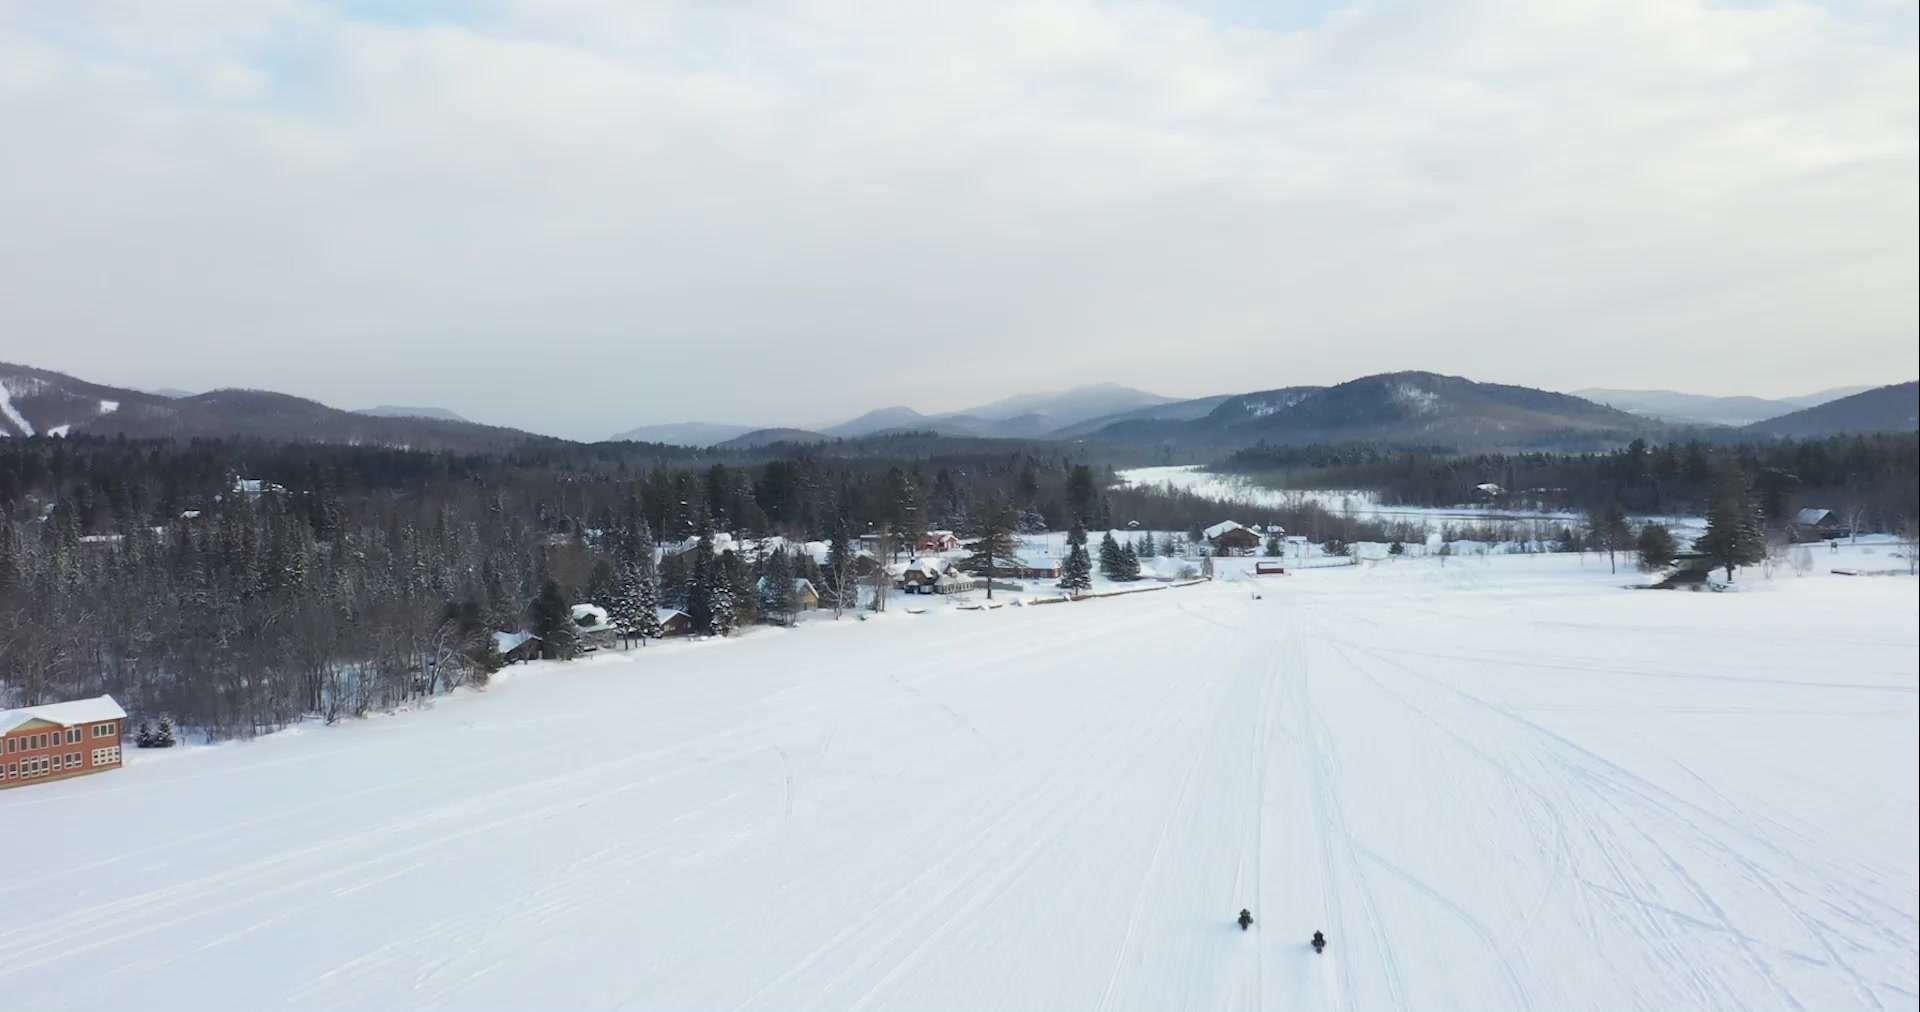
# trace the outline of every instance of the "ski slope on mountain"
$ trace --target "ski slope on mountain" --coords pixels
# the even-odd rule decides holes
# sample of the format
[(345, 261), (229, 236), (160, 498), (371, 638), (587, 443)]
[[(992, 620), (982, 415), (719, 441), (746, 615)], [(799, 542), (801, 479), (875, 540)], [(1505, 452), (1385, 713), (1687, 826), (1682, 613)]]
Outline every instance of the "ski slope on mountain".
[[(819, 621), (724, 642), (664, 644), (575, 664), (516, 668), (512, 680), (422, 711), (171, 754), (137, 754), (127, 771), (0, 793), (0, 993), (17, 1009), (1123, 1010), (1902, 1009), (1916, 1002), (1916, 737), (1920, 599), (1912, 578), (1778, 577), (1729, 594), (1629, 592), (1594, 559), (1536, 556), (1320, 570), (1064, 605)], [(1305, 945), (1316, 928), (1333, 943), (1323, 957)], [(1244, 905), (1257, 920), (1244, 934), (1231, 921)]]

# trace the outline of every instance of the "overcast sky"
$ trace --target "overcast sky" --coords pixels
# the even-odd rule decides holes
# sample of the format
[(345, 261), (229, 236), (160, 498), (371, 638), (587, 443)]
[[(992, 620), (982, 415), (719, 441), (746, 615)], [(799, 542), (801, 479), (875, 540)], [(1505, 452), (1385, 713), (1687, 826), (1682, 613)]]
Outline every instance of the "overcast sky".
[(1696, 3), (1689, 0), (1463, 0), (1365, 3), (824, 0), (501, 0), (475, 3), (284, 0), (0, 1), (0, 357), (129, 387), (272, 388), (350, 407), (387, 403), (447, 406), (474, 419), (591, 439), (642, 423), (693, 419), (813, 426), (891, 403), (948, 411), (1015, 392), (1110, 380), (1178, 396), (1258, 389), (1415, 368), (1558, 389), (1608, 385), (1778, 396), (1916, 376), (1920, 263), (1915, 5), (1909, 0)]

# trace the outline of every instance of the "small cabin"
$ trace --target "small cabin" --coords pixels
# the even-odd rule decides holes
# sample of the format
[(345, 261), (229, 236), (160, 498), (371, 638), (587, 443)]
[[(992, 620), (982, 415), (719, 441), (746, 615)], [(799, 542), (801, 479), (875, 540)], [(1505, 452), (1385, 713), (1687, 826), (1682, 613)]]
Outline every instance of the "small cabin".
[(1205, 529), (1203, 535), (1217, 554), (1229, 554), (1235, 551), (1256, 549), (1262, 544), (1260, 535), (1239, 523), (1229, 520), (1214, 525)]
[[(817, 610), (820, 605), (820, 595), (811, 581), (804, 578), (794, 578), (792, 582), (794, 590), (793, 599), (795, 603), (795, 610), (802, 611)], [(755, 584), (756, 592), (766, 593), (767, 577), (761, 577)]]
[(612, 644), (619, 634), (619, 630), (613, 622), (607, 609), (591, 604), (576, 604), (570, 609), (577, 639), (583, 649), (592, 649)]
[(918, 551), (925, 552), (946, 552), (959, 550), (962, 546), (959, 538), (951, 531), (940, 530), (928, 532), (918, 545)]
[(534, 660), (540, 656), (541, 642), (539, 637), (528, 631), (509, 632), (497, 630), (493, 635), (496, 650), (505, 664), (509, 664)]

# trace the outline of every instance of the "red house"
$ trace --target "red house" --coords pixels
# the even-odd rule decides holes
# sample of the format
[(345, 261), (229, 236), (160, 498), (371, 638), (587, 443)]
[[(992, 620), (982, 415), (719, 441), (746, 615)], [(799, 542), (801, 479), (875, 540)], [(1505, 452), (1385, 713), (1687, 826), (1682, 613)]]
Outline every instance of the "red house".
[(922, 552), (941, 552), (956, 551), (962, 547), (960, 540), (953, 532), (941, 530), (929, 532), (918, 545), (918, 550)]
[(109, 695), (94, 698), (0, 711), (0, 789), (120, 768), (125, 712)]

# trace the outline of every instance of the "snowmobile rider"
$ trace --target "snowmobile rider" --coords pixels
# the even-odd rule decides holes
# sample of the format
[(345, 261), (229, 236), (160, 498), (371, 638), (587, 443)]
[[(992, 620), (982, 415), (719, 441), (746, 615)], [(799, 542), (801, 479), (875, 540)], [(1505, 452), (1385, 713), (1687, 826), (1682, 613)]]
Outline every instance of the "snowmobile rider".
[(1312, 937), (1311, 944), (1317, 954), (1326, 948), (1327, 941), (1322, 931), (1316, 930)]
[(1247, 930), (1253, 919), (1249, 910), (1243, 909), (1239, 914), (1237, 921), (1242, 931)]

